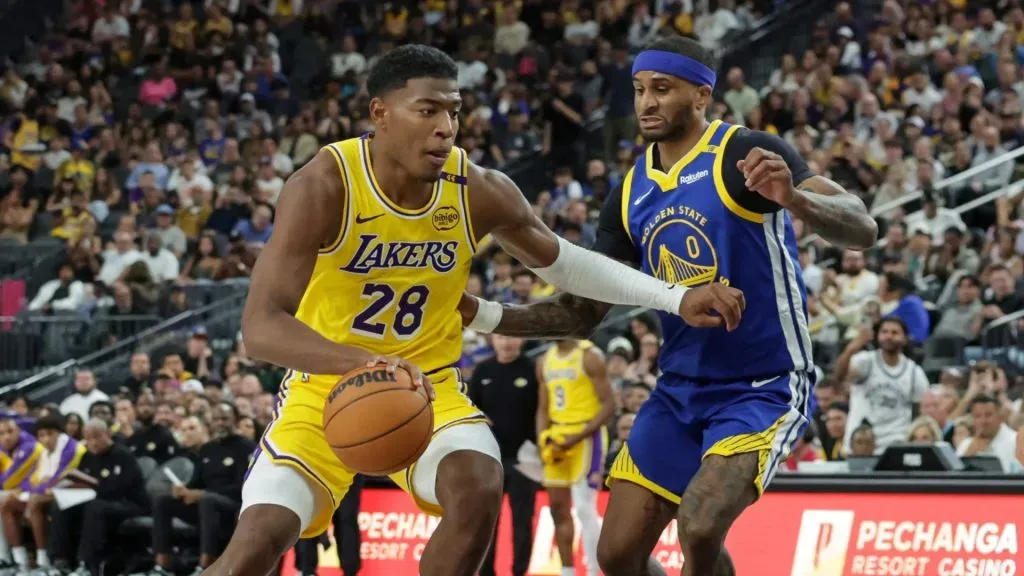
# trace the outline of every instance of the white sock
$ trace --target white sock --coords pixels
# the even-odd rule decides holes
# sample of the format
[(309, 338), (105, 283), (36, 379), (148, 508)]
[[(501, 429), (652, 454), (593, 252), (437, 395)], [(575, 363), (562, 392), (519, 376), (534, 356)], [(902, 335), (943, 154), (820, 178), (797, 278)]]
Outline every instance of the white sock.
[(47, 552), (44, 548), (36, 551), (36, 562), (39, 567), (50, 567), (51, 565)]
[(10, 548), (9, 547), (5, 536), (2, 530), (0, 530), (0, 562), (5, 562), (10, 563), (12, 559), (11, 558)]
[(597, 491), (588, 485), (587, 479), (583, 479), (572, 487), (572, 498), (580, 524), (580, 532), (588, 576), (598, 576), (599, 570), (597, 556), (597, 550), (601, 527), (600, 521), (597, 512)]
[(12, 548), (12, 553), (14, 561), (19, 567), (27, 567), (28, 563), (28, 554), (26, 549), (22, 546)]
[(561, 576), (576, 576), (576, 572), (574, 567), (568, 567), (570, 568), (563, 567), (561, 570)]

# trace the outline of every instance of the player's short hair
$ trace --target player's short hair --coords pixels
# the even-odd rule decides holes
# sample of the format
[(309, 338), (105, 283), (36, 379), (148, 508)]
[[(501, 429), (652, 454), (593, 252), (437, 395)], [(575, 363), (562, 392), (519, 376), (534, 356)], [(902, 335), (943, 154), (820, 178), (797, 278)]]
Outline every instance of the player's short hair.
[(110, 402), (106, 400), (97, 400), (90, 405), (88, 411), (90, 418), (94, 410), (98, 407), (105, 407), (113, 414), (115, 410), (114, 405)]
[(981, 285), (979, 278), (975, 275), (971, 274), (966, 274), (960, 278), (957, 283), (958, 287), (966, 282), (975, 287), (980, 287)]
[(882, 318), (878, 325), (878, 329), (881, 329), (882, 325), (887, 324), (893, 324), (898, 326), (902, 329), (904, 336), (909, 336), (909, 330), (904, 320), (896, 316), (888, 316), (883, 318)]
[(38, 435), (38, 431), (47, 430), (58, 432), (64, 432), (64, 426), (65, 418), (59, 414), (51, 414), (40, 418), (35, 422), (34, 429)]
[(717, 70), (717, 61), (712, 51), (704, 47), (697, 41), (693, 39), (676, 35), (669, 35), (656, 38), (647, 44), (643, 50), (653, 50), (677, 53), (692, 59), (706, 66), (712, 70)]
[(389, 92), (403, 88), (409, 80), (419, 78), (432, 78), (457, 80), (458, 69), (453, 59), (437, 48), (418, 44), (407, 44), (391, 50), (380, 57), (369, 71), (366, 84), (368, 94), (371, 98), (383, 96)]
[(990, 404), (998, 408), (999, 405), (997, 401), (993, 396), (986, 394), (980, 394), (973, 399), (970, 403), (968, 409), (969, 413), (975, 406), (979, 405)]

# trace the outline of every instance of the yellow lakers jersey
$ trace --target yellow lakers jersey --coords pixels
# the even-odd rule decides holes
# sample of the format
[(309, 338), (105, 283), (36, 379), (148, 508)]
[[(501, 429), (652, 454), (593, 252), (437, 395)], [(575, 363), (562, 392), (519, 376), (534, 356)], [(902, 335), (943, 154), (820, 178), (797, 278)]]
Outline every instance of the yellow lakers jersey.
[(593, 385), (584, 368), (584, 352), (594, 347), (590, 341), (580, 341), (572, 351), (564, 355), (553, 345), (544, 355), (541, 371), (548, 390), (548, 410), (550, 419), (556, 424), (574, 424), (587, 422), (597, 415), (601, 407), (600, 402)]
[(467, 282), (476, 242), (469, 216), (467, 181), (468, 160), (465, 151), (454, 147), (433, 190), (432, 198), (421, 209), (411, 210), (398, 206), (380, 188), (372, 171), (368, 136), (327, 145), (337, 164), (346, 189), (341, 228), (335, 241), (322, 249), (295, 317), (329, 339), (378, 354), (401, 356), (429, 375), (456, 364), (462, 353), (462, 319), (456, 309)]

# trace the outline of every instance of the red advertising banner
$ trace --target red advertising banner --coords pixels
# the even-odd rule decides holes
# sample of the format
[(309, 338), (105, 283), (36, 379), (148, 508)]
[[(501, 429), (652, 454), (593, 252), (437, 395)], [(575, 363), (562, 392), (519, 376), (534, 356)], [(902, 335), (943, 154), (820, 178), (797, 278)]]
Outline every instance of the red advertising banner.
[[(727, 545), (739, 573), (763, 576), (1024, 576), (1024, 495), (961, 495), (769, 493), (743, 515), (730, 534)], [(440, 520), (418, 511), (406, 493), (396, 490), (368, 489), (363, 492), (359, 522), (362, 538), (363, 576), (418, 576), (418, 562), (427, 541)], [(531, 576), (559, 576), (560, 567), (546, 495), (539, 492), (530, 572)], [(664, 532), (653, 554), (670, 574), (678, 574), (683, 564), (674, 521)], [(511, 517), (506, 503), (499, 526), (496, 571), (502, 576), (511, 574)], [(321, 554), (320, 575), (340, 576), (335, 548)], [(291, 554), (285, 561), (284, 576), (295, 576)], [(603, 514), (608, 493), (601, 493), (598, 510)], [(577, 540), (577, 567), (585, 566)]]

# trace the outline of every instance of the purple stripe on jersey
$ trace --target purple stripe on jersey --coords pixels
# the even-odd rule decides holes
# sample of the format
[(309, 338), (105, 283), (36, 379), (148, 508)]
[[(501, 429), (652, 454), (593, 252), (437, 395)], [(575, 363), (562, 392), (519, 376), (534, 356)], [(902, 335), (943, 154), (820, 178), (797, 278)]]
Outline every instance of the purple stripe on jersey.
[(600, 485), (600, 481), (596, 482), (592, 481), (592, 476), (601, 470), (603, 464), (604, 454), (604, 449), (602, 439), (602, 430), (598, 429), (592, 436), (591, 441), (592, 445), (591, 450), (591, 463), (590, 468), (587, 473), (587, 481), (591, 488), (598, 489)]
[(243, 484), (247, 481), (252, 470), (257, 460), (261, 454), (262, 448), (260, 444), (258, 444), (252, 455), (250, 461), (243, 479)]

